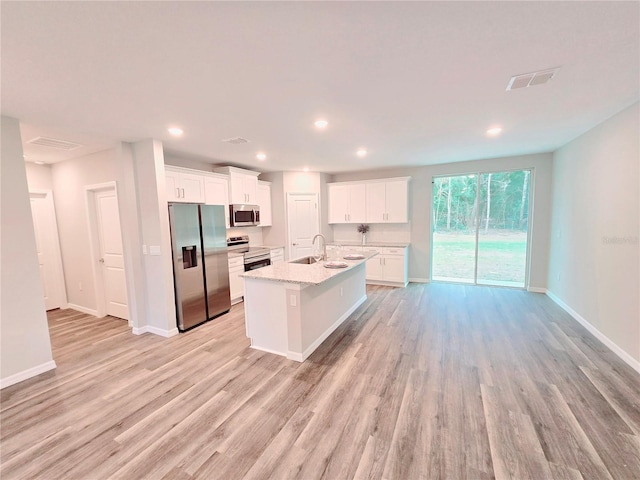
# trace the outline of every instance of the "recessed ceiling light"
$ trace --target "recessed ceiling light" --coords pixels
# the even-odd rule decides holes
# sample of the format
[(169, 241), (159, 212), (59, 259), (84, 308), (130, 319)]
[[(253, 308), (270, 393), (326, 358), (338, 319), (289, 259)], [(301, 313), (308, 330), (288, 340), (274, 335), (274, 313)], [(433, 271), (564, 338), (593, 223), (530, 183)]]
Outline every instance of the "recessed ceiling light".
[(256, 158), (261, 161), (267, 160), (266, 159), (267, 157), (265, 153), (261, 152), (259, 152), (256, 154)]
[(180, 136), (184, 134), (183, 129), (182, 129), (178, 127), (170, 127), (169, 129), (168, 127), (168, 132), (173, 136)]
[(495, 136), (499, 135), (502, 131), (503, 130), (502, 127), (492, 127), (486, 131), (486, 134), (490, 136)]
[(304, 167), (303, 170), (305, 172), (309, 172), (309, 167)]
[(37, 165), (43, 165), (46, 163), (42, 161), (35, 161), (34, 163)]
[(319, 129), (325, 129), (328, 125), (328, 121), (324, 119), (320, 119), (316, 121), (315, 120), (314, 125)]
[(367, 155), (367, 150), (363, 148), (361, 148), (357, 150), (356, 155), (360, 157), (363, 157)]

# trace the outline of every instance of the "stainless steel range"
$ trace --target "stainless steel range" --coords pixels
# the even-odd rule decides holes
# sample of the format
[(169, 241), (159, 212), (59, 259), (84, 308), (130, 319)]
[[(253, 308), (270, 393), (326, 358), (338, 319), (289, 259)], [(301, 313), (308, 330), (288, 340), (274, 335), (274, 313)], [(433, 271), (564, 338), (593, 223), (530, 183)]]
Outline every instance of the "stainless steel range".
[(247, 271), (271, 265), (270, 256), (270, 250), (266, 248), (249, 246), (249, 237), (245, 234), (244, 236), (232, 237), (228, 238), (227, 241), (228, 250), (243, 253), (244, 261), (244, 270)]

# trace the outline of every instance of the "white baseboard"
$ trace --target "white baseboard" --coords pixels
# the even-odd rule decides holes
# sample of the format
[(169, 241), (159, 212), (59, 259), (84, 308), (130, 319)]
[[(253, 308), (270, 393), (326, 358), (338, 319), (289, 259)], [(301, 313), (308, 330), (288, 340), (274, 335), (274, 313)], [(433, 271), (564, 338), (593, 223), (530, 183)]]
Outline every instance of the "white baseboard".
[(411, 283), (430, 283), (430, 279), (426, 278), (425, 278), (412, 277), (407, 280)]
[(287, 358), (300, 362), (306, 360), (325, 339), (339, 326), (362, 304), (366, 301), (367, 297), (365, 294), (335, 322), (324, 332), (308, 347), (301, 353), (288, 351), (287, 354)]
[(37, 366), (36, 366), (5, 378), (0, 379), (0, 389), (13, 385), (46, 372), (52, 370), (56, 368), (56, 364), (53, 360)]
[(548, 289), (545, 294), (554, 301), (554, 302), (568, 313), (614, 353), (632, 368), (640, 373), (640, 361), (635, 359), (621, 348), (574, 310)]
[(98, 317), (98, 313), (97, 310), (88, 308), (80, 305), (69, 303), (68, 302), (67, 307), (68, 308), (84, 313), (94, 316)]
[(547, 293), (547, 289), (545, 288), (537, 287), (533, 287), (529, 286), (527, 289), (527, 291), (534, 293), (538, 293), (545, 294)]
[(407, 286), (407, 284), (400, 282), (392, 282), (377, 280), (366, 280), (366, 284), (384, 286), (396, 287), (403, 288)]
[[(286, 357), (289, 358), (289, 355), (283, 352), (278, 351), (261, 347), (259, 346), (251, 345), (250, 348), (268, 353)], [(301, 361), (303, 360), (298, 360)]]
[(158, 335), (167, 338), (172, 337), (179, 334), (179, 332), (177, 328), (172, 329), (168, 330), (161, 329), (157, 327), (147, 325), (139, 328), (135, 327), (131, 330), (133, 334), (138, 335), (145, 333), (150, 333)]

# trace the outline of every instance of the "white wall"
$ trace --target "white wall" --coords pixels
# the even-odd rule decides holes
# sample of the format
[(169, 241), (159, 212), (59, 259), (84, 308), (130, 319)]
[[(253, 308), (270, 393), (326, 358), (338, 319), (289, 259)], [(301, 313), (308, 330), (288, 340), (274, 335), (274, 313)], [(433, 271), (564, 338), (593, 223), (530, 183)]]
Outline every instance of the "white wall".
[(76, 308), (95, 315), (97, 311), (97, 304), (90, 249), (90, 236), (87, 216), (85, 186), (117, 180), (116, 161), (116, 150), (106, 150), (104, 151), (54, 164), (51, 168), (55, 205), (69, 307)]
[(52, 170), (50, 165), (39, 165), (27, 162), (25, 163), (27, 179), (29, 190), (53, 190)]
[(1, 300), (0, 315), (0, 387), (5, 387), (56, 367), (53, 360), (37, 256), (19, 124), (15, 118), (2, 117), (1, 126), (0, 225)]
[(639, 217), (640, 153), (639, 148), (640, 110), (637, 102), (555, 152), (553, 171), (553, 211), (548, 288), (550, 293), (603, 334), (636, 362), (640, 362), (640, 348)]
[[(529, 287), (533, 289), (544, 289), (546, 286), (550, 221), (552, 154), (540, 154), (434, 165), (420, 167), (398, 168), (372, 171), (337, 174), (332, 177), (333, 182), (411, 176), (409, 187), (409, 208), (410, 222), (407, 226), (410, 232), (409, 265), (409, 279), (428, 280), (430, 275), (430, 228), (432, 189), (432, 176), (464, 174), (485, 171), (500, 171), (533, 168), (533, 198), (534, 212), (530, 226), (532, 232), (530, 278)], [(334, 236), (345, 234), (344, 227), (334, 228)], [(376, 238), (376, 231), (384, 227), (372, 226), (372, 238)], [(399, 232), (406, 238), (406, 231), (402, 231), (402, 227), (398, 225)], [(388, 242), (391, 238), (386, 234), (383, 239)]]

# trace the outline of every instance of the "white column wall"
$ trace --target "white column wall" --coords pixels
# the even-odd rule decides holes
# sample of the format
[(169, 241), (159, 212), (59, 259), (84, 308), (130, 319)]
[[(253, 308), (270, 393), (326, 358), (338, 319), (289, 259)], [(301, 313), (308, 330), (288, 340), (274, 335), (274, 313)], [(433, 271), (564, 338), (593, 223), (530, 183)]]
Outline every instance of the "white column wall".
[(0, 261), (1, 265), (0, 284), (0, 384), (2, 388), (55, 368), (53, 359), (37, 256), (20, 130), (18, 119), (1, 117), (0, 215), (1, 219), (0, 246)]
[[(135, 166), (135, 172), (138, 207), (138, 220), (140, 227), (140, 241), (147, 249), (148, 254), (144, 255), (142, 261), (145, 284), (145, 318), (133, 333), (151, 332), (164, 336), (172, 336), (178, 334), (176, 320), (170, 234), (165, 182), (165, 174), (162, 142), (149, 139), (132, 144), (132, 149)], [(156, 249), (159, 249), (159, 254), (153, 254)]]

